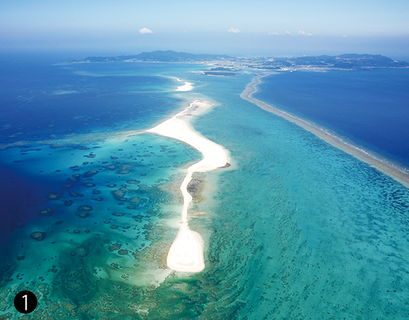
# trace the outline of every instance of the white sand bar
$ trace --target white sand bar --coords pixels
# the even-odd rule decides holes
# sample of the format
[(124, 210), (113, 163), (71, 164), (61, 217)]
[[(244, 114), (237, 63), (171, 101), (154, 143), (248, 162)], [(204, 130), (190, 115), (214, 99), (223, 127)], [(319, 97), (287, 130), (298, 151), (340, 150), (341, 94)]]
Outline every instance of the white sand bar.
[(228, 152), (221, 146), (207, 139), (193, 129), (189, 124), (189, 120), (190, 116), (199, 114), (211, 107), (211, 103), (195, 100), (188, 108), (170, 119), (151, 129), (147, 130), (147, 132), (155, 133), (182, 141), (190, 145), (202, 153), (203, 159), (188, 168), (187, 174), (180, 188), (182, 192), (184, 200), (181, 217), (181, 223), (179, 232), (175, 240), (172, 245), (167, 258), (167, 263), (168, 267), (176, 271), (195, 272), (199, 272), (204, 269), (203, 248), (203, 241), (200, 235), (196, 232), (190, 230), (187, 221), (187, 211), (192, 198), (187, 190), (187, 186), (191, 179), (193, 172), (204, 172), (213, 170), (225, 166), (228, 162)]
[(187, 223), (182, 223), (179, 230), (178, 234), (172, 245), (168, 254), (167, 263), (168, 267), (173, 270), (179, 271), (192, 272), (199, 272), (203, 270), (205, 266), (203, 256), (203, 241), (199, 233), (190, 230)]
[(194, 88), (192, 84), (194, 83), (186, 82), (185, 83), (183, 86), (176, 87), (178, 88), (174, 91), (190, 91)]

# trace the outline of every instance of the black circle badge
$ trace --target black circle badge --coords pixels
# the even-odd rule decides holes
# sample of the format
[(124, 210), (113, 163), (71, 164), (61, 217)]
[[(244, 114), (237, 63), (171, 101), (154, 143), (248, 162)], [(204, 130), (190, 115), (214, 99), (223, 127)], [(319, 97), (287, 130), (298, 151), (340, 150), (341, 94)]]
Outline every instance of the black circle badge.
[(17, 310), (21, 313), (26, 314), (33, 312), (36, 309), (37, 305), (37, 298), (34, 293), (33, 293), (29, 291), (21, 291), (15, 296), (14, 301), (14, 305)]

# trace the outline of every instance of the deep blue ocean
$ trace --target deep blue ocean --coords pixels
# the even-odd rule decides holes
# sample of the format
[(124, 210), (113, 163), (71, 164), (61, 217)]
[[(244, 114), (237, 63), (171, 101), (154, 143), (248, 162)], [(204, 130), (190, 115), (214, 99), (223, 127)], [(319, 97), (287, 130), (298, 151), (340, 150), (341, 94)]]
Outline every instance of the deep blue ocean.
[(371, 70), (348, 71), (334, 70), (323, 72), (300, 71), (279, 73), (263, 78), (263, 84), (259, 85), (260, 91), (254, 96), (275, 105), (279, 108), (290, 112), (303, 118), (308, 119), (332, 131), (356, 144), (409, 167), (409, 69), (375, 69)]
[[(178, 100), (171, 96), (171, 92), (155, 95), (159, 91), (174, 90), (170, 87), (175, 82), (165, 77), (160, 77), (155, 74), (163, 71), (163, 65), (151, 64), (129, 64), (123, 63), (115, 64), (51, 64), (47, 61), (36, 62), (14, 61), (0, 61), (0, 92), (1, 98), (0, 121), (0, 135), (1, 143), (10, 143), (23, 140), (34, 141), (50, 137), (61, 138), (70, 133), (87, 133), (95, 131), (106, 131), (117, 130), (119, 126), (129, 129), (144, 129), (153, 124), (160, 117), (171, 113), (173, 107)], [(172, 64), (167, 68), (172, 71)]]
[[(258, 72), (244, 69), (235, 77), (204, 76), (201, 72), (212, 66), (188, 64), (111, 63), (67, 64), (63, 58), (45, 56), (41, 58), (4, 58), (0, 63), (0, 176), (0, 318), (11, 319), (21, 317), (12, 305), (15, 293), (28, 289), (39, 297), (39, 305), (32, 315), (33, 319), (313, 319), (409, 319), (409, 190), (405, 186), (371, 166), (338, 149), (300, 127), (239, 97)], [(264, 77), (257, 98), (310, 120), (392, 160), (407, 164), (407, 98), (408, 70), (392, 69), (367, 71), (287, 72)], [(174, 272), (166, 267), (167, 252), (178, 231), (182, 202), (179, 188), (189, 166), (201, 159), (200, 153), (184, 143), (152, 134), (129, 135), (129, 130), (147, 129), (188, 107), (194, 99), (208, 100), (215, 105), (212, 110), (191, 121), (194, 128), (208, 138), (230, 150), (232, 167), (194, 175), (200, 197), (189, 207), (189, 227), (200, 234), (204, 240), (205, 270), (195, 274)], [(193, 83), (194, 90), (186, 92), (174, 92), (185, 81)]]

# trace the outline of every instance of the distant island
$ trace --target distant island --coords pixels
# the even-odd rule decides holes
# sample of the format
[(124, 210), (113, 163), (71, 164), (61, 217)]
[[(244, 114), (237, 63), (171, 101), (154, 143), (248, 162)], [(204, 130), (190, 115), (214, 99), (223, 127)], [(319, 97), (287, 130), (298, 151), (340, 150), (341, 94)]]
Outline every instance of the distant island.
[(239, 74), (237, 72), (241, 70), (230, 67), (214, 67), (212, 68), (209, 69), (211, 70), (205, 71), (202, 73), (206, 75), (223, 76), (235, 76)]
[(199, 54), (195, 54), (180, 52), (176, 52), (171, 50), (165, 51), (159, 51), (147, 52), (143, 52), (137, 55), (131, 55), (125, 56), (125, 55), (113, 57), (89, 57), (82, 60), (75, 60), (69, 62), (76, 63), (99, 62), (204, 62), (218, 60), (229, 60), (234, 58), (224, 55)]
[(95, 63), (118, 62), (145, 62), (162, 63), (166, 62), (171, 63), (196, 63), (211, 64), (217, 66), (203, 73), (207, 75), (234, 75), (238, 68), (249, 68), (265, 70), (321, 69), (336, 69), (357, 70), (379, 68), (405, 68), (409, 67), (409, 63), (404, 61), (397, 61), (381, 55), (365, 54), (344, 54), (336, 56), (323, 55), (319, 56), (285, 57), (263, 57), (251, 58), (233, 57), (225, 55), (199, 54), (194, 54), (169, 50), (163, 51), (143, 52), (137, 55), (120, 56), (112, 57), (88, 57), (82, 60), (69, 61), (69, 63)]

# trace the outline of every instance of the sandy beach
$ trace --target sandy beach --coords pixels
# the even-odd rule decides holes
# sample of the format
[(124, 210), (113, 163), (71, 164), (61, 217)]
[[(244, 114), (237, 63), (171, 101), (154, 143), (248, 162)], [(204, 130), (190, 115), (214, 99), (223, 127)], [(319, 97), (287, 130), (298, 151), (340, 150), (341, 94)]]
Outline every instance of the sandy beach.
[(174, 91), (191, 91), (194, 87), (193, 88), (193, 83), (187, 82), (185, 82), (185, 84), (181, 86), (178, 86), (176, 90)]
[(289, 121), (294, 123), (334, 146), (344, 151), (358, 159), (376, 168), (380, 171), (406, 186), (409, 187), (409, 173), (406, 169), (394, 164), (371, 151), (364, 150), (364, 148), (354, 145), (345, 141), (340, 137), (317, 125), (293, 115), (261, 101), (253, 97), (253, 94), (257, 92), (257, 85), (261, 83), (261, 78), (269, 74), (257, 75), (250, 84), (246, 88), (241, 95), (242, 98), (251, 102), (263, 109), (286, 119)]
[(199, 272), (204, 269), (203, 246), (203, 241), (199, 233), (189, 230), (187, 215), (189, 205), (193, 199), (187, 190), (187, 186), (191, 179), (194, 172), (204, 172), (213, 170), (225, 166), (228, 162), (228, 152), (223, 147), (204, 137), (193, 129), (189, 122), (192, 116), (196, 116), (202, 113), (211, 107), (211, 103), (196, 100), (191, 103), (187, 109), (179, 113), (170, 119), (147, 131), (182, 141), (193, 147), (202, 153), (203, 159), (188, 168), (187, 174), (182, 183), (180, 188), (183, 195), (184, 202), (181, 215), (180, 229), (178, 234), (170, 249), (167, 259), (167, 266), (173, 270), (188, 272)]

